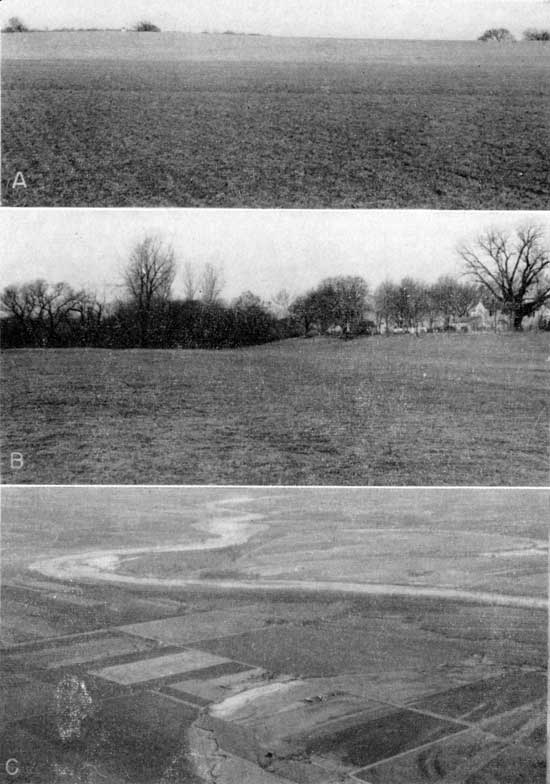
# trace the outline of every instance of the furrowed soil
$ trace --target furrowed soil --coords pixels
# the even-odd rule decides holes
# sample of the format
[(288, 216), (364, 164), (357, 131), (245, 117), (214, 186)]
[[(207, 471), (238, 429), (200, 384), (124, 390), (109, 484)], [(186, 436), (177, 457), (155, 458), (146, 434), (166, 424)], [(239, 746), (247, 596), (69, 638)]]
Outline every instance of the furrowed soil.
[[(475, 42), (362, 41), (170, 34), (144, 36), (130, 33), (38, 33), (3, 37), (2, 95), (3, 203), (22, 206), (353, 207), (487, 209), (548, 208), (550, 181), (545, 163), (550, 155), (550, 46), (529, 42), (497, 47)], [(28, 188), (11, 188), (17, 171), (23, 172)]]
[[(3, 481), (23, 483), (185, 483), (391, 485), (547, 485), (549, 473), (548, 333), (488, 334), (375, 337), (346, 342), (333, 339), (298, 339), (238, 350), (9, 350), (3, 355)], [(22, 452), (25, 462), (20, 470), (10, 468), (10, 452)]]

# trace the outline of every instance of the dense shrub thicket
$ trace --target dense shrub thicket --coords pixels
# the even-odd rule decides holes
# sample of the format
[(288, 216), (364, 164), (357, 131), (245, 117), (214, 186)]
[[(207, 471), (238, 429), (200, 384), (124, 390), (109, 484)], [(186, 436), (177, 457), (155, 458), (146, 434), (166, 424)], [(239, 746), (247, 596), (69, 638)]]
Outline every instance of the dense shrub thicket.
[[(152, 313), (152, 327), (148, 333), (147, 348), (226, 348), (260, 344), (296, 335), (299, 331), (290, 319), (277, 319), (262, 306), (237, 307), (220, 304), (206, 304), (197, 300), (176, 300), (159, 304)], [(81, 347), (130, 348), (142, 346), (136, 307), (127, 303), (119, 303), (106, 313), (91, 305), (80, 310), (65, 312), (53, 325), (48, 315), (38, 315), (28, 318), (8, 317), (1, 320), (0, 340), (2, 348), (28, 347)]]

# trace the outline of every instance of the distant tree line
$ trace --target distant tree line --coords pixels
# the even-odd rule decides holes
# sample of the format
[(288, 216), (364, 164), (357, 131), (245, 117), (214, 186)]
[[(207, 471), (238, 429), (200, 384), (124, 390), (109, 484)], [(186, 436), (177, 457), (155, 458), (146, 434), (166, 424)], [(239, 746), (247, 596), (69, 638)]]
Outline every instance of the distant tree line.
[(149, 308), (145, 327), (142, 312), (136, 302), (101, 303), (90, 293), (71, 289), (66, 283), (49, 284), (42, 279), (19, 286), (6, 287), (2, 296), (2, 309), (5, 315), (1, 320), (1, 344), (3, 348), (26, 347), (181, 348), (229, 348), (263, 343), (291, 336), (292, 332), (284, 319), (276, 319), (254, 294), (229, 305), (222, 302), (208, 303), (201, 300), (172, 299), (166, 302), (156, 298)]
[[(123, 296), (113, 303), (101, 302), (95, 294), (62, 282), (54, 284), (41, 280), (6, 287), (0, 296), (2, 347), (54, 347), (87, 346), (114, 348), (228, 348), (264, 343), (289, 337), (336, 334), (343, 338), (386, 332), (451, 331), (481, 305), (488, 314), (501, 314), (514, 330), (521, 330), (524, 319), (533, 317), (550, 302), (550, 257), (541, 228), (526, 226), (509, 235), (491, 229), (473, 243), (459, 248), (465, 275), (461, 280), (446, 274), (430, 285), (407, 275), (398, 282), (384, 281), (373, 292), (361, 276), (337, 276), (324, 279), (317, 287), (293, 299), (284, 289), (268, 304), (248, 290), (228, 304), (222, 300), (223, 278), (219, 269), (209, 262), (199, 271), (188, 263), (182, 268), (183, 298), (173, 298), (172, 289), (177, 270), (174, 250), (155, 237), (147, 237), (133, 248), (122, 278)], [(550, 320), (546, 315), (539, 325), (548, 328)]]
[(458, 280), (450, 276), (442, 276), (434, 283), (429, 285), (410, 277), (404, 277), (399, 283), (387, 282), (382, 283), (375, 292), (375, 309), (378, 330), (417, 331), (422, 324), (430, 331), (451, 331), (455, 322), (467, 317), (472, 308), (483, 298), (483, 292), (478, 285)]
[[(478, 39), (479, 41), (488, 42), (513, 42), (516, 40), (513, 34), (506, 28), (489, 28)], [(550, 30), (528, 28), (523, 33), (523, 39), (526, 41), (550, 41)]]
[[(6, 25), (1, 32), (10, 33), (41, 32), (38, 30), (34, 30), (27, 27), (19, 17), (11, 17)], [(133, 30), (136, 32), (161, 32), (161, 29), (153, 23), (147, 20), (141, 20), (134, 26)], [(78, 28), (60, 28), (58, 31), (72, 32), (79, 30)], [(86, 28), (86, 31), (99, 31), (104, 28)]]
[(547, 30), (530, 28), (524, 31), (523, 35), (525, 40), (530, 41), (541, 41), (546, 42), (550, 41), (550, 29)]
[(176, 272), (176, 264), (173, 250), (154, 237), (148, 237), (134, 247), (123, 277), (124, 294), (120, 300), (110, 303), (101, 302), (96, 295), (83, 289), (76, 290), (64, 282), (53, 284), (40, 280), (5, 288), (0, 298), (2, 313), (1, 343), (3, 347), (55, 347), (88, 346), (115, 348), (226, 348), (262, 343), (286, 337), (290, 334), (288, 320), (276, 317), (260, 299), (250, 292), (245, 292), (229, 304), (222, 301), (220, 295), (223, 283), (220, 272), (211, 264), (206, 264), (201, 273), (194, 276), (191, 267), (186, 266), (184, 278), (185, 298), (172, 298), (172, 287)]
[[(430, 331), (452, 331), (457, 323), (467, 322), (476, 306), (481, 305), (489, 316), (500, 316), (516, 331), (521, 330), (524, 319), (534, 317), (550, 300), (550, 252), (546, 246), (542, 229), (529, 225), (509, 234), (489, 229), (473, 243), (459, 248), (458, 253), (463, 262), (464, 275), (461, 280), (446, 274), (431, 285), (406, 275), (400, 282), (384, 281), (371, 293), (366, 282), (360, 277), (327, 278), (317, 288), (294, 300), (289, 309), (291, 317), (305, 335), (337, 330), (344, 337), (375, 332), (417, 332), (421, 328)], [(550, 320), (546, 316), (539, 324), (547, 328)]]

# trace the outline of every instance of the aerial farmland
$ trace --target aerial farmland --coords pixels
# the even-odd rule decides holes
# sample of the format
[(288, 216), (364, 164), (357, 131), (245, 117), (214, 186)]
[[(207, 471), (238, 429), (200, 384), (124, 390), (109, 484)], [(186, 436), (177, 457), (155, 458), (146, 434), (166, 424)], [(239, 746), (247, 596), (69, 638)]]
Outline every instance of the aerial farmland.
[[(150, 36), (129, 32), (37, 32), (2, 36), (2, 191), (4, 204), (18, 206), (317, 207), (497, 209), (547, 208), (550, 194), (547, 164), (550, 151), (550, 47), (531, 41), (496, 47), (476, 41), (404, 41), (286, 38), (269, 36), (162, 33)], [(18, 171), (25, 177), (26, 188), (12, 187)]]
[(255, 488), (7, 488), (3, 494), (2, 759), (27, 782), (187, 783), (321, 784), (420, 784), (443, 781), (473, 784), (541, 783), (545, 782), (547, 629), (547, 490), (326, 489)]

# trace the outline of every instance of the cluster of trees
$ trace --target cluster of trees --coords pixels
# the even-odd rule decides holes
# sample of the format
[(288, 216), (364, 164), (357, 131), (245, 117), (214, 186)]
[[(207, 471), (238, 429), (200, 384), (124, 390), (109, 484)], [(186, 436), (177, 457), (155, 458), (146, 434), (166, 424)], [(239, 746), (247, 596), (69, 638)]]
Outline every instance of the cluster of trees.
[(137, 32), (161, 32), (160, 28), (156, 25), (151, 22), (146, 20), (142, 20), (136, 24), (134, 30)]
[(104, 308), (94, 296), (84, 290), (76, 290), (64, 282), (50, 284), (43, 280), (38, 280), (18, 286), (8, 286), (3, 291), (0, 304), (5, 316), (2, 320), (2, 344), (9, 346), (48, 346), (93, 344), (104, 316)]
[[(257, 344), (287, 337), (292, 334), (284, 320), (277, 320), (254, 295), (243, 295), (234, 304), (216, 303), (207, 304), (201, 300), (154, 300), (147, 313), (147, 328), (144, 333), (143, 314), (134, 302), (121, 302), (110, 304), (99, 303), (91, 294), (75, 292), (64, 283), (49, 284), (41, 279), (18, 287), (8, 287), (2, 297), (2, 306), (5, 313), (11, 310), (12, 315), (2, 319), (1, 341), (3, 348), (24, 347), (184, 348), (226, 348)], [(65, 294), (63, 298), (58, 297), (57, 293), (63, 287)], [(31, 306), (39, 298), (43, 301), (41, 305)]]
[(343, 337), (385, 331), (416, 330), (427, 321), (432, 328), (437, 320), (442, 329), (450, 329), (453, 320), (466, 316), (470, 309), (480, 300), (482, 293), (478, 285), (460, 281), (450, 276), (441, 277), (437, 282), (431, 285), (410, 277), (404, 277), (400, 282), (384, 281), (371, 293), (366, 281), (362, 277), (350, 276), (326, 279), (318, 287), (295, 300), (290, 307), (290, 314), (304, 335), (336, 329)]
[(514, 329), (521, 330), (523, 319), (535, 315), (550, 299), (550, 257), (541, 228), (529, 225), (509, 235), (492, 229), (481, 235), (475, 243), (459, 248), (465, 273), (461, 280), (446, 275), (431, 285), (407, 276), (399, 282), (384, 281), (372, 293), (366, 281), (360, 276), (341, 276), (324, 279), (316, 288), (292, 300), (287, 291), (280, 291), (269, 305), (248, 290), (229, 304), (220, 299), (224, 281), (218, 268), (207, 263), (200, 272), (187, 263), (182, 269), (184, 298), (173, 298), (172, 289), (177, 270), (174, 251), (155, 237), (147, 237), (134, 247), (123, 276), (124, 297), (113, 303), (103, 303), (93, 293), (61, 283), (51, 284), (41, 280), (5, 288), (0, 298), (2, 314), (2, 343), (3, 347), (58, 346), (222, 348), (256, 344), (293, 336), (337, 332), (345, 337), (382, 331), (417, 331), (421, 325), (429, 329), (453, 329), (481, 301), (490, 313), (505, 313)]
[(49, 347), (90, 346), (119, 348), (148, 347), (222, 348), (261, 343), (285, 337), (289, 334), (286, 319), (277, 319), (260, 299), (247, 291), (230, 304), (223, 303), (220, 296), (223, 284), (221, 273), (213, 264), (206, 264), (199, 275), (189, 265), (184, 268), (185, 299), (172, 298), (172, 288), (176, 272), (175, 253), (157, 238), (147, 237), (134, 248), (123, 276), (124, 297), (113, 303), (103, 303), (91, 292), (74, 289), (66, 283), (51, 284), (43, 280), (5, 288), (0, 298), (3, 313), (1, 338), (3, 347)]
[(11, 33), (18, 33), (29, 32), (29, 28), (17, 17), (11, 17), (8, 22), (8, 23), (2, 30), (2, 32)]
[(302, 333), (307, 335), (313, 329), (324, 332), (333, 327), (339, 327), (344, 335), (358, 334), (369, 331), (371, 324), (366, 318), (368, 291), (368, 286), (363, 278), (356, 276), (342, 276), (326, 279), (321, 282), (317, 288), (294, 300), (290, 306), (289, 311), (291, 318), (298, 326)]
[(524, 319), (531, 317), (550, 300), (550, 253), (546, 247), (542, 230), (534, 226), (527, 226), (510, 235), (494, 230), (483, 233), (474, 244), (461, 247), (458, 252), (463, 261), (464, 275), (460, 280), (446, 274), (430, 285), (406, 275), (400, 282), (385, 281), (371, 294), (365, 281), (358, 277), (329, 278), (307, 294), (296, 299), (290, 307), (290, 314), (304, 335), (314, 331), (324, 332), (336, 326), (344, 336), (384, 331), (417, 331), (421, 325), (428, 329), (451, 330), (454, 324), (466, 318), (480, 301), (490, 314), (502, 313), (508, 319), (513, 329), (520, 330)]
[(550, 30), (543, 30), (531, 28), (526, 30), (525, 30), (523, 34), (524, 40), (531, 41), (543, 41), (545, 42), (550, 41)]
[(467, 316), (470, 311), (483, 297), (483, 291), (477, 285), (457, 280), (451, 276), (442, 276), (433, 284), (429, 285), (409, 277), (403, 278), (399, 283), (387, 282), (382, 283), (375, 292), (375, 310), (378, 329), (418, 330), (421, 325), (426, 324), (429, 329), (450, 330), (453, 323)]
[[(516, 40), (513, 34), (506, 28), (492, 28), (487, 30), (477, 39), (485, 42), (489, 41), (502, 42), (513, 42)], [(542, 30), (530, 28), (523, 31), (523, 39), (526, 41), (550, 41), (550, 30)]]

